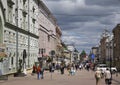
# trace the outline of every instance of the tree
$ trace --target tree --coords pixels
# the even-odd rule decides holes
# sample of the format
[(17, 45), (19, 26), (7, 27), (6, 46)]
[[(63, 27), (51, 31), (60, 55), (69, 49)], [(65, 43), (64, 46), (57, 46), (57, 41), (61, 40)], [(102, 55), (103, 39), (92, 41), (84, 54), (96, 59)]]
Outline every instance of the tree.
[(80, 55), (82, 57), (86, 57), (86, 52), (83, 50)]

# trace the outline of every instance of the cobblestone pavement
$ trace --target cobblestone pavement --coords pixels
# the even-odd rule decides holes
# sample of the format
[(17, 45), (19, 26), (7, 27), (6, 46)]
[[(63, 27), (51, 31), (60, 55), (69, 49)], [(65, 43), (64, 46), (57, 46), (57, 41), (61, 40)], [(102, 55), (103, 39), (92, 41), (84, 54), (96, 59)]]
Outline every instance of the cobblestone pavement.
[[(81, 70), (83, 71), (77, 71), (75, 75), (71, 76), (69, 76), (67, 71), (66, 70), (64, 75), (61, 75), (59, 71), (55, 71), (54, 73), (50, 73), (47, 71), (45, 71), (44, 79), (37, 80), (37, 75), (35, 74), (36, 75), (27, 74), (27, 76), (23, 77), (9, 77), (9, 79), (5, 81), (0, 81), (0, 85), (39, 85), (37, 84), (44, 85), (95, 85), (94, 71), (93, 73), (93, 71), (89, 71), (89, 72), (85, 70)], [(112, 85), (120, 85), (120, 73), (118, 76), (114, 75), (113, 74), (113, 78)], [(101, 85), (105, 85), (104, 79), (101, 79), (100, 84)]]

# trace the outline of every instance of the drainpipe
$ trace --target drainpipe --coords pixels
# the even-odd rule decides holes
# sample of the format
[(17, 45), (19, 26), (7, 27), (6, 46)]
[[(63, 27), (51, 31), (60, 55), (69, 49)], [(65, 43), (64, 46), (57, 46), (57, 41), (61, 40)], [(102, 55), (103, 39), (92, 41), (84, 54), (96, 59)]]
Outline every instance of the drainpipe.
[[(18, 63), (19, 61), (18, 58), (19, 60), (18, 55), (18, 29), (17, 27), (16, 32), (16, 70), (17, 72), (19, 68), (18, 67)], [(16, 26), (18, 27), (18, 4), (18, 0), (16, 0), (16, 10), (15, 8), (16, 16), (16, 20), (15, 18), (16, 22)]]
[(29, 6), (30, 0), (28, 0), (28, 69), (30, 66), (30, 60), (29, 62), (30, 58), (29, 60), (30, 56), (30, 49), (29, 51), (30, 47), (30, 38), (29, 34), (30, 30), (30, 4)]

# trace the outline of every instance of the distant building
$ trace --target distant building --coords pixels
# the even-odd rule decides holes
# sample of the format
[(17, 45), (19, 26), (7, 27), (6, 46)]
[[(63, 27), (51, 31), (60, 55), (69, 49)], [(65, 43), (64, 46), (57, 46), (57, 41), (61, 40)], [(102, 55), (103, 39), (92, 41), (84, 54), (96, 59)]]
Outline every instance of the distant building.
[(104, 30), (104, 33), (103, 31), (102, 36), (100, 40), (100, 46), (99, 44), (100, 48), (100, 56), (99, 61), (102, 63), (106, 63), (106, 56), (107, 58), (106, 53), (107, 53), (106, 50), (106, 41), (109, 36), (109, 34), (108, 30)]
[(96, 57), (98, 52), (98, 47), (92, 47), (92, 52)]
[(92, 53), (94, 56), (94, 62), (98, 60), (99, 58), (99, 54), (98, 56), (99, 52), (99, 48), (97, 47), (92, 47)]
[(114, 60), (114, 64), (120, 71), (120, 24), (116, 24), (118, 25), (113, 29), (114, 40), (113, 38), (113, 47), (114, 51), (113, 52)]

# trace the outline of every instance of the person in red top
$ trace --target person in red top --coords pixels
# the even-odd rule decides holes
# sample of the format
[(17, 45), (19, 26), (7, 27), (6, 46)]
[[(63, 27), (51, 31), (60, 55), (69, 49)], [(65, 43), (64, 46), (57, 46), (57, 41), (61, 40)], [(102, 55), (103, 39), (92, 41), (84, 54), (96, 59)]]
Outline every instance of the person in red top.
[(40, 79), (40, 75), (41, 67), (39, 65), (37, 68), (37, 79)]
[(33, 64), (33, 69), (32, 73), (36, 73), (36, 68), (38, 68), (34, 65)]

